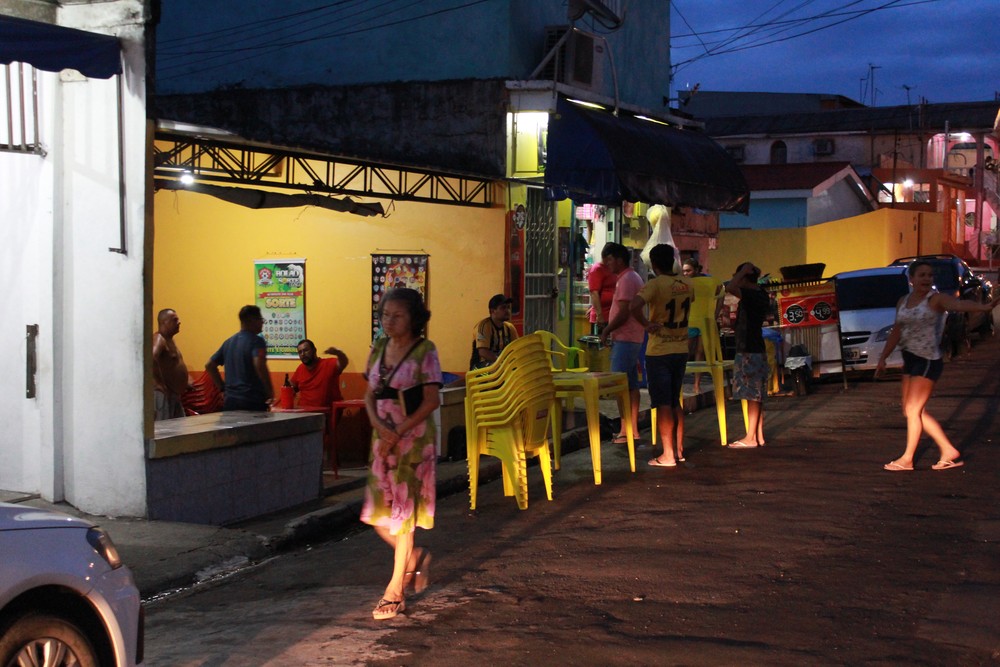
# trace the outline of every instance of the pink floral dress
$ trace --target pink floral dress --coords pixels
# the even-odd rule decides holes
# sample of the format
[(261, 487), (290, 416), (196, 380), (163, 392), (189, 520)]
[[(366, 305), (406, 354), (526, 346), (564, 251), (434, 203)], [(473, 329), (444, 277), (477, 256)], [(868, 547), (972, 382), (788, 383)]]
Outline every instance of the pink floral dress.
[[(411, 429), (391, 450), (383, 451), (377, 431), (373, 429), (370, 468), (360, 520), (365, 523), (388, 528), (391, 534), (398, 535), (413, 532), (417, 526), (428, 530), (433, 527), (436, 497), (436, 432), (432, 414), (424, 422)], [(399, 391), (399, 397), (376, 400), (378, 417), (395, 424), (401, 423), (405, 418), (402, 396), (404, 390), (429, 384), (443, 384), (438, 355), (434, 344), (423, 339), (398, 366), (387, 385)], [(377, 394), (384, 373), (389, 376), (381, 361), (388, 339), (384, 338), (375, 342), (369, 355), (367, 377), (369, 388)]]

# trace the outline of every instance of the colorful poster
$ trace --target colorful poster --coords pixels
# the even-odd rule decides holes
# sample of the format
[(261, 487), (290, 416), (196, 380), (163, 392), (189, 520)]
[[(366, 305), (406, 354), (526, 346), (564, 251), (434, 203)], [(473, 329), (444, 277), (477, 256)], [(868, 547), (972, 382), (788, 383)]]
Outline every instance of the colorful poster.
[(423, 297), (426, 305), (428, 301), (428, 254), (372, 254), (372, 315), (371, 326), (373, 340), (379, 335), (381, 330), (378, 318), (378, 310), (381, 299), (388, 290), (398, 287), (416, 289)]
[(795, 327), (816, 326), (826, 324), (835, 324), (838, 320), (838, 312), (835, 294), (830, 284), (824, 284), (780, 290), (777, 299), (780, 316), (780, 327)]
[(261, 310), (264, 319), (263, 336), (267, 342), (268, 357), (297, 359), (297, 343), (306, 337), (305, 320), (305, 259), (272, 260), (268, 259), (254, 261), (255, 303)]
[(524, 308), (525, 229), (527, 221), (527, 215), (524, 205), (518, 204), (514, 209), (507, 212), (506, 221), (505, 276), (504, 293), (512, 299), (511, 312), (511, 323), (515, 326), (519, 333), (523, 334)]

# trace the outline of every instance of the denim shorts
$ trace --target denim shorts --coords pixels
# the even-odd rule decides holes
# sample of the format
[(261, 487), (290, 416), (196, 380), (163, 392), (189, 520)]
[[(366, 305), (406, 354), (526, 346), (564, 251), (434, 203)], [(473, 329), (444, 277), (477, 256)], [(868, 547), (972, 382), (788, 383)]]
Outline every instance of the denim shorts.
[(930, 359), (924, 358), (902, 349), (903, 364), (903, 373), (910, 376), (923, 377), (935, 383), (940, 377), (943, 371), (943, 363), (942, 359)]
[(688, 356), (687, 352), (663, 355), (646, 355), (646, 367), (648, 387), (650, 402), (653, 407), (666, 406), (676, 406), (680, 404), (682, 388)]
[(626, 372), (628, 379), (628, 385), (630, 390), (639, 388), (638, 367), (642, 344), (638, 343), (623, 341), (614, 341), (611, 350), (610, 369), (614, 372)]

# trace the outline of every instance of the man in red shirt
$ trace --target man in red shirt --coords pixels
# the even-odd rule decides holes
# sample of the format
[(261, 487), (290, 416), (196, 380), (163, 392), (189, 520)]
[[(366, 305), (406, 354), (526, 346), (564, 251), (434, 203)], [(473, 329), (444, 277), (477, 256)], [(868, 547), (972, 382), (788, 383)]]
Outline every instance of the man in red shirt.
[(339, 382), (339, 377), (349, 362), (346, 353), (332, 346), (323, 353), (335, 356), (331, 358), (319, 358), (314, 343), (308, 339), (304, 339), (296, 346), (301, 363), (295, 371), (291, 379), (292, 385), (298, 395), (298, 408), (313, 407), (330, 408), (333, 402), (342, 399)]

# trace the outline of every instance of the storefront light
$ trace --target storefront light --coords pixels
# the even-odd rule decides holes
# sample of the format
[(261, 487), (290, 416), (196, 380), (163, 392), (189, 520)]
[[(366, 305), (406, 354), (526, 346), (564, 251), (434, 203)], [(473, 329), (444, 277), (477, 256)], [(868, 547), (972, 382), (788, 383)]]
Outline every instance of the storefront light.
[(193, 175), (190, 171), (183, 171), (179, 179), (182, 184), (186, 185), (190, 185), (194, 183), (195, 179)]
[(606, 107), (599, 104), (588, 102), (581, 100), (568, 98), (568, 101), (572, 102), (579, 105), (590, 108), (601, 110), (606, 110)]
[(906, 178), (903, 182), (903, 187), (909, 189), (913, 187), (914, 183), (912, 179)]

